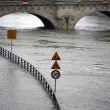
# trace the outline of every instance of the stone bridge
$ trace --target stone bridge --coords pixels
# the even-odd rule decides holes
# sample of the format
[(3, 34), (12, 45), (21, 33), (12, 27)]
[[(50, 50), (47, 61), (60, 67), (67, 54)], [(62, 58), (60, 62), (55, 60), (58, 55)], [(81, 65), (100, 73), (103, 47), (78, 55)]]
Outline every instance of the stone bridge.
[(100, 12), (107, 15), (108, 16), (110, 16), (110, 12), (109, 14), (110, 8), (110, 1), (107, 2), (109, 3), (103, 3), (102, 0), (28, 0), (28, 4), (27, 5), (23, 5), (22, 2), (22, 0), (1, 0), (0, 3), (0, 16), (3, 16), (7, 14), (18, 12), (25, 12), (30, 13), (40, 18), (44, 24), (45, 26), (45, 28), (54, 29), (52, 28), (69, 29), (73, 29), (77, 22), (83, 17), (88, 14), (96, 12)]

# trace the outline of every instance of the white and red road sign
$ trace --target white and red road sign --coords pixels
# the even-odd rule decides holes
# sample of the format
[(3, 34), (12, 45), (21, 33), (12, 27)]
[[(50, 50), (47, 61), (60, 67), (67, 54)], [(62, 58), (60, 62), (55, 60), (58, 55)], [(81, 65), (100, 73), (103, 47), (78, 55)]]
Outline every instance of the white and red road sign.
[(22, 0), (22, 4), (25, 5), (29, 4), (28, 3), (28, 0)]
[(103, 3), (104, 4), (108, 4), (109, 3), (108, 0), (103, 0), (102, 4)]
[(51, 73), (52, 78), (54, 79), (58, 79), (60, 76), (60, 72), (57, 70), (53, 70)]

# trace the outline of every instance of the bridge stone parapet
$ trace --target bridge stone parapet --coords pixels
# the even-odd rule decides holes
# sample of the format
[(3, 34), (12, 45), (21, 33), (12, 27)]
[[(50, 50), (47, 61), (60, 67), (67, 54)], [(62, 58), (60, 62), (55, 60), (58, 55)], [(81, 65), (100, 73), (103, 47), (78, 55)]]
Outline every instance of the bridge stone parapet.
[(90, 14), (90, 13), (106, 11), (110, 11), (110, 2), (106, 3), (108, 4), (104, 4), (103, 5), (102, 0), (37, 0), (39, 1), (34, 0), (30, 0), (28, 5), (22, 5), (22, 2), (19, 0), (14, 1), (10, 0), (8, 1), (0, 2), (0, 16), (3, 16), (7, 14), (18, 12), (26, 12), (31, 13), (37, 16), (43, 21), (45, 26), (47, 26), (47, 28), (53, 26), (56, 28), (65, 29), (73, 29), (76, 24), (80, 19), (86, 15)]

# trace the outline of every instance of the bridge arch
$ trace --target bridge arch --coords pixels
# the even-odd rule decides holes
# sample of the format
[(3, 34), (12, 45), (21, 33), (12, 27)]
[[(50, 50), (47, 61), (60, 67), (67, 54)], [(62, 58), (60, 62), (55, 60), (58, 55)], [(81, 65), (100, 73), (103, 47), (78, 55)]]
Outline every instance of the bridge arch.
[(44, 8), (44, 6), (41, 6), (37, 7), (39, 6), (34, 6), (33, 7), (31, 6), (26, 7), (24, 6), (19, 7), (21, 6), (17, 6), (15, 7), (11, 6), (9, 7), (7, 6), (2, 8), (4, 9), (0, 11), (0, 17), (5, 15), (14, 13), (21, 12), (21, 13), (24, 12), (31, 14), (39, 18), (43, 23), (45, 27), (43, 28), (50, 29), (55, 29), (56, 25), (56, 16), (55, 9), (51, 9), (50, 7), (48, 8)]
[[(109, 10), (110, 12), (110, 7), (108, 5), (104, 5), (102, 3), (98, 4), (80, 4), (71, 6), (65, 5), (63, 8), (61, 7), (57, 9), (57, 17), (60, 18), (56, 21), (60, 20), (59, 21), (61, 25), (59, 26), (65, 29), (74, 29), (75, 26), (78, 21), (83, 17), (91, 13), (98, 12), (100, 12), (106, 15), (110, 15), (108, 13)], [(66, 21), (67, 20), (69, 21)]]
[[(30, 13), (26, 13), (29, 14), (34, 15), (35, 16), (41, 20), (44, 25), (43, 27), (39, 27), (39, 28), (48, 29), (55, 29), (55, 27), (51, 21), (44, 17), (38, 14)], [(13, 13), (7, 13), (6, 15), (15, 14)], [(2, 15), (2, 16), (6, 16), (4, 15), (6, 14)], [(17, 13), (16, 11), (15, 13)], [(21, 11), (20, 13), (22, 13)]]
[(55, 29), (55, 27), (51, 21), (44, 17), (38, 14), (30, 13), (31, 14), (36, 16), (37, 17), (43, 22), (45, 30), (46, 29)]
[(89, 15), (93, 15), (98, 14), (96, 15), (101, 15), (101, 14), (106, 16), (109, 17), (110, 17), (110, 11), (102, 11), (98, 10), (100, 11), (95, 11), (82, 14), (76, 17), (75, 16), (74, 23), (73, 27), (75, 27), (75, 26), (78, 22), (79, 21), (85, 16)]
[(110, 11), (100, 11), (100, 13), (101, 13), (109, 17), (110, 17)]
[[(110, 17), (110, 11), (104, 11), (104, 10), (95, 10), (95, 9), (94, 10), (88, 10), (88, 11), (86, 10), (85, 12), (80, 12), (80, 13), (74, 13), (74, 17), (73, 18), (75, 19), (72, 22), (71, 19), (70, 19), (70, 21), (74, 29), (75, 25), (78, 23), (79, 20), (85, 16), (90, 15), (96, 13), (102, 14), (106, 16)], [(70, 18), (71, 18), (71, 17)]]

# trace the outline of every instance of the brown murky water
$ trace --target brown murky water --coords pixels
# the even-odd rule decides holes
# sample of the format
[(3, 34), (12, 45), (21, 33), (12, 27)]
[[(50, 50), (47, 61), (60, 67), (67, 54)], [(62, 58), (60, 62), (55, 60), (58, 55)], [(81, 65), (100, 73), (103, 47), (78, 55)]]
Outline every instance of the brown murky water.
[[(13, 53), (14, 53), (21, 57), (25, 59), (36, 67), (44, 76), (48, 81), (54, 90), (54, 81), (51, 77), (51, 67), (55, 61), (51, 61), (53, 54), (57, 51), (62, 60), (58, 62), (61, 68), (60, 73), (61, 71), (61, 76), (57, 81), (57, 90), (56, 94), (62, 110), (109, 110), (110, 106), (110, 51), (110, 30), (106, 31), (105, 29), (109, 29), (110, 22), (108, 18), (107, 25), (104, 20), (102, 25), (106, 27), (100, 27), (100, 24), (101, 25), (98, 19), (98, 21), (99, 27), (95, 25), (95, 26), (90, 26), (86, 25), (86, 27), (82, 28), (77, 27), (78, 30), (66, 30), (68, 31), (62, 30), (38, 30), (22, 31), (18, 31), (17, 34), (17, 39), (13, 41)], [(10, 50), (10, 40), (6, 40), (6, 31), (1, 30), (0, 33), (0, 45), (9, 50)], [(94, 17), (95, 24), (96, 24), (96, 17)], [(101, 18), (101, 22), (102, 24), (102, 20)], [(44, 108), (41, 109), (44, 110)]]

